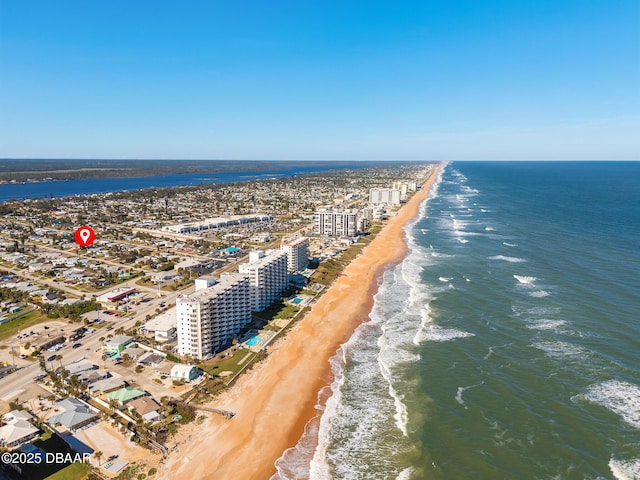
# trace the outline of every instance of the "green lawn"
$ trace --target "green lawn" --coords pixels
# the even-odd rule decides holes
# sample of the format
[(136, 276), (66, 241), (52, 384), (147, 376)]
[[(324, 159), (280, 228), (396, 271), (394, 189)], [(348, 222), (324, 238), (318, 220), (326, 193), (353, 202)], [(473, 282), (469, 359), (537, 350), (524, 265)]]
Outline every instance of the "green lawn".
[[(255, 358), (256, 354), (246, 349), (241, 348), (231, 357), (223, 360), (198, 364), (197, 366), (209, 374), (216, 375), (224, 371), (231, 371), (234, 375)], [(251, 355), (240, 365), (238, 364), (247, 354)], [(230, 374), (229, 378), (231, 378)]]
[(278, 319), (284, 319), (293, 317), (297, 313), (299, 309), (298, 307), (287, 305), (282, 302), (276, 302), (267, 309), (263, 311), (259, 312), (254, 312), (253, 315), (266, 321)]
[(81, 462), (77, 462), (70, 465), (50, 476), (46, 477), (47, 480), (82, 480), (87, 477), (91, 470), (90, 466), (89, 466)]
[(19, 330), (25, 330), (40, 323), (51, 320), (45, 315), (38, 310), (34, 310), (34, 311), (16, 319), (0, 325), (0, 341), (4, 340), (8, 338), (17, 336)]

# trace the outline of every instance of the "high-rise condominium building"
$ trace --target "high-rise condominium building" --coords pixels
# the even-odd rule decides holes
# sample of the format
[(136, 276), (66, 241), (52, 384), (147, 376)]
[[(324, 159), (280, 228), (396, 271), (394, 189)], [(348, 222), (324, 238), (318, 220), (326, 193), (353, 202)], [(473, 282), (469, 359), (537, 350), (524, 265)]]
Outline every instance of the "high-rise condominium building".
[(286, 252), (288, 261), (288, 271), (291, 273), (304, 270), (307, 266), (309, 262), (309, 255), (308, 250), (309, 238), (304, 237), (293, 239), (283, 239), (280, 245), (280, 249)]
[(401, 200), (401, 190), (397, 189), (387, 189), (372, 188), (370, 191), (370, 203), (375, 205), (376, 204), (382, 204), (399, 205)]
[(249, 278), (245, 275), (235, 273), (223, 275), (218, 282), (212, 281), (199, 282), (196, 291), (189, 295), (178, 296), (176, 303), (178, 346), (179, 355), (188, 355), (198, 359), (204, 359), (214, 354), (235, 337), (245, 325), (251, 322), (251, 302)]
[(321, 209), (314, 214), (314, 234), (318, 235), (337, 236), (354, 236), (358, 233), (357, 214), (354, 210), (340, 211), (336, 211), (329, 209)]
[(282, 293), (288, 288), (289, 281), (288, 276), (288, 267), (287, 252), (280, 250), (269, 250), (265, 252), (261, 251), (256, 251), (250, 252), (250, 256), (249, 263), (242, 264), (239, 268), (240, 273), (247, 275), (249, 277), (252, 309), (255, 311), (262, 311), (279, 298)]

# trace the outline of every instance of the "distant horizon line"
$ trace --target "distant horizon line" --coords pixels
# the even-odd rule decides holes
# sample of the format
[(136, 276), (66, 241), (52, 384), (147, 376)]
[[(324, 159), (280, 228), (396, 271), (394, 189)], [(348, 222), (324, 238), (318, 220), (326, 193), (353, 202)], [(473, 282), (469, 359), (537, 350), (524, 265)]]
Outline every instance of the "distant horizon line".
[(256, 159), (192, 158), (183, 159), (179, 158), (137, 158), (133, 157), (127, 158), (75, 157), (70, 158), (56, 157), (0, 157), (0, 162), (5, 161), (36, 161), (40, 160), (59, 161), (90, 161), (94, 160), (99, 161), (168, 161), (177, 162), (190, 161), (203, 162), (207, 161), (212, 162), (435, 162), (548, 162), (639, 162), (640, 158), (634, 159), (440, 159), (436, 160), (432, 159), (413, 160), (405, 159)]

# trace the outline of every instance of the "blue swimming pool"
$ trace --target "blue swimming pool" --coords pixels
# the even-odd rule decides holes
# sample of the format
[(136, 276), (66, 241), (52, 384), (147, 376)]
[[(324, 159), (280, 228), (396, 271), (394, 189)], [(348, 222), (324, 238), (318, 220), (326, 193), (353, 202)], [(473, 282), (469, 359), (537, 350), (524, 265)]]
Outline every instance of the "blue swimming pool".
[(263, 339), (259, 336), (253, 336), (253, 337), (249, 339), (246, 343), (247, 347), (248, 345), (249, 347), (258, 345), (262, 340)]

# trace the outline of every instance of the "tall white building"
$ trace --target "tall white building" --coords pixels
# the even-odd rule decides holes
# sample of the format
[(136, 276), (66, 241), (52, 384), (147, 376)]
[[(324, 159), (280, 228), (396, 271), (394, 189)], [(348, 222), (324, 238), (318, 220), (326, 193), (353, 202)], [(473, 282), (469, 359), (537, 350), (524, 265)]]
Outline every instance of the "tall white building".
[(235, 337), (245, 325), (251, 322), (251, 299), (249, 278), (245, 275), (236, 273), (223, 275), (218, 282), (212, 283), (211, 281), (200, 283), (199, 287), (203, 287), (191, 294), (178, 296), (176, 303), (178, 349), (179, 355), (189, 355), (198, 359), (204, 359), (214, 354)]
[(370, 191), (370, 203), (375, 205), (376, 204), (382, 204), (399, 205), (401, 200), (401, 190), (397, 189), (387, 189), (372, 188)]
[(280, 249), (286, 252), (288, 261), (288, 271), (291, 273), (304, 270), (307, 266), (309, 262), (309, 255), (308, 251), (309, 239), (304, 237), (293, 239), (283, 239), (280, 245)]
[(357, 214), (354, 210), (336, 211), (329, 209), (321, 209), (314, 214), (314, 234), (318, 235), (337, 236), (354, 236), (358, 233)]
[(287, 252), (280, 250), (269, 250), (265, 252), (261, 251), (254, 251), (250, 252), (249, 263), (242, 264), (239, 268), (240, 273), (247, 275), (250, 283), (251, 301), (253, 311), (261, 311), (265, 309), (272, 303), (279, 298), (282, 293), (288, 288), (289, 281), (288, 276), (288, 265)]

